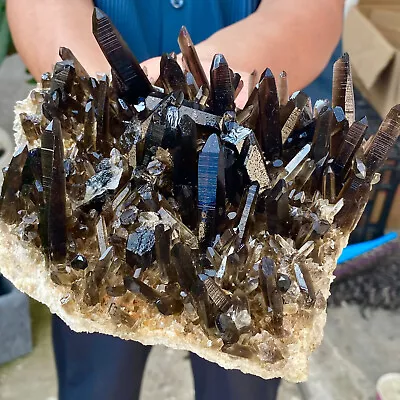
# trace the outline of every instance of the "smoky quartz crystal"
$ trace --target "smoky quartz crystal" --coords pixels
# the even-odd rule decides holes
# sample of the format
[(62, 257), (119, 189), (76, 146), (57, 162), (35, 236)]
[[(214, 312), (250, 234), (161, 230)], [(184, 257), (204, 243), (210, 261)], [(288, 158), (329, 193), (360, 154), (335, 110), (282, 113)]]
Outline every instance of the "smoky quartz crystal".
[(68, 48), (60, 48), (61, 60), (30, 95), (37, 105), (34, 113), (19, 115), (27, 143), (17, 149), (4, 173), (0, 202), (0, 216), (20, 238), (43, 251), (53, 282), (70, 288), (81, 307), (90, 308), (109, 303), (110, 318), (133, 329), (136, 320), (127, 305), (135, 297), (163, 318), (173, 318), (202, 330), (212, 345), (233, 357), (255, 358), (274, 364), (284, 357), (278, 349), (268, 348), (268, 340), (257, 347), (252, 338), (262, 334), (279, 339), (290, 336), (298, 320), (307, 321), (315, 308), (326, 301), (315, 282), (328, 249), (323, 239), (348, 234), (359, 220), (378, 172), (400, 133), (400, 105), (393, 107), (374, 136), (366, 141), (367, 120), (355, 120), (352, 80), (349, 57), (345, 55), (335, 64), (332, 101), (317, 102), (314, 107), (304, 91), (288, 96), (290, 77), (284, 72), (276, 79), (268, 67), (252, 90), (243, 109), (235, 106), (235, 98), (243, 86), (240, 75), (234, 73), (223, 54), (214, 55), (209, 74), (204, 71), (188, 31), (182, 27), (178, 41), (183, 55), (183, 68), (175, 54), (163, 54), (160, 63), (160, 75), (153, 85), (107, 16), (97, 7), (93, 14), (93, 34), (111, 67), (111, 75), (90, 76)]

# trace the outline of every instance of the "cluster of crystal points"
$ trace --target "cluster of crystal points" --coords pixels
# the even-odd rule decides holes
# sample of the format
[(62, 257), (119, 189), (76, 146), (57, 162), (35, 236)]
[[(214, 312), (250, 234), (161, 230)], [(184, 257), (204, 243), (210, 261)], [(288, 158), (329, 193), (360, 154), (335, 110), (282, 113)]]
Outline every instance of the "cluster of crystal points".
[(235, 99), (243, 85), (240, 75), (231, 71), (222, 53), (214, 56), (208, 81), (187, 31), (183, 27), (178, 40), (183, 55), (184, 70), (177, 64), (176, 54), (166, 54), (161, 57), (160, 76), (153, 86), (107, 17), (96, 8), (93, 15), (93, 32), (112, 68), (112, 80), (106, 75), (91, 78), (69, 49), (60, 48), (61, 62), (56, 63), (53, 74), (44, 74), (40, 86), (31, 92), (31, 100), (37, 109), (35, 114), (20, 113), (21, 123), (28, 143), (17, 150), (5, 174), (1, 197), (1, 218), (23, 239), (43, 250), (53, 282), (71, 287), (71, 294), (83, 309), (110, 303), (109, 313), (118, 322), (134, 328), (135, 321), (123, 299), (139, 295), (164, 315), (174, 315), (189, 324), (199, 325), (211, 340), (222, 341), (222, 351), (241, 357), (257, 357), (266, 362), (282, 360), (282, 353), (253, 346), (252, 337), (266, 332), (275, 337), (282, 337), (290, 331), (288, 315), (297, 314), (303, 319), (316, 307), (325, 307), (326, 299), (315, 287), (308, 267), (317, 268), (324, 262), (323, 238), (335, 229), (348, 235), (359, 219), (378, 172), (400, 131), (400, 106), (393, 107), (375, 135), (366, 141), (367, 120), (355, 121), (354, 99), (348, 55), (344, 55), (335, 64), (332, 102), (318, 101), (313, 107), (306, 93), (298, 92), (289, 98), (285, 72), (276, 81), (269, 68), (264, 71), (242, 110), (235, 108)]

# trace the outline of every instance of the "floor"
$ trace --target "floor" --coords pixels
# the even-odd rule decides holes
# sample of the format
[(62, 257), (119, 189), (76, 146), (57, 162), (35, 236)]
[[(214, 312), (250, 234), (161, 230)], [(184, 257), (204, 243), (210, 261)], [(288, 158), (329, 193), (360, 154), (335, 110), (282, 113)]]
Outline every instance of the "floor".
[[(387, 372), (400, 372), (400, 315), (384, 311), (375, 311), (363, 317), (357, 307), (344, 306), (330, 309), (323, 344), (312, 356), (310, 368), (310, 378), (307, 383), (296, 385), (283, 382), (280, 389), (279, 400), (340, 400), (375, 399), (375, 384), (378, 377)], [(57, 400), (56, 376), (51, 346), (50, 314), (44, 305), (31, 301), (34, 348), (30, 354), (6, 365), (0, 366), (0, 400)], [(153, 349), (147, 366), (140, 400), (159, 398), (166, 400), (189, 400), (194, 399), (193, 380), (186, 353), (159, 347)], [(0, 68), (0, 129), (8, 133), (12, 132), (12, 109), (15, 101), (24, 97), (29, 87), (22, 63), (16, 55), (6, 60)], [(0, 145), (8, 152), (12, 152), (12, 141), (0, 132)]]

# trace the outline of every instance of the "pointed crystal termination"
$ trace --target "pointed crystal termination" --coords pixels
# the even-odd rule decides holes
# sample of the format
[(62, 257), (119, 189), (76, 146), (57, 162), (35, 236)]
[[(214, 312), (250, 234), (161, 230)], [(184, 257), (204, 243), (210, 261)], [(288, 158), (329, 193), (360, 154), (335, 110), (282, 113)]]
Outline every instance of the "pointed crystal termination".
[(284, 179), (280, 179), (271, 190), (265, 200), (265, 208), (267, 216), (267, 221), (268, 231), (271, 233), (282, 233), (290, 220), (289, 211), (289, 201), (286, 181)]
[(158, 224), (155, 228), (155, 251), (157, 264), (161, 271), (162, 277), (164, 281), (169, 282), (177, 282), (177, 277), (176, 270), (172, 267), (171, 260), (171, 255), (170, 251), (171, 245), (171, 229), (165, 229), (163, 224)]
[(60, 47), (59, 52), (60, 58), (64, 61), (73, 61), (74, 66), (76, 72), (79, 77), (81, 77), (89, 79), (89, 75), (70, 49), (65, 47)]
[(335, 203), (336, 195), (336, 186), (335, 175), (330, 165), (328, 165), (323, 174), (322, 193), (324, 198), (329, 200), (330, 203), (333, 204)]
[(178, 314), (183, 310), (183, 306), (182, 302), (168, 295), (162, 294), (137, 278), (128, 276), (124, 278), (124, 284), (126, 288), (130, 291), (134, 293), (139, 293), (143, 295), (149, 301), (154, 303), (158, 309), (162, 314), (167, 315)]
[(177, 272), (178, 282), (182, 289), (189, 293), (197, 280), (195, 268), (192, 261), (191, 252), (190, 248), (186, 245), (182, 243), (178, 243), (173, 246), (171, 251), (172, 257), (172, 261)]
[(241, 243), (248, 232), (249, 225), (253, 217), (258, 195), (259, 188), (259, 184), (254, 184), (249, 187), (246, 195), (243, 207), (242, 212), (238, 225), (238, 238), (240, 239)]
[(344, 186), (338, 195), (338, 199), (344, 198), (344, 205), (336, 215), (335, 220), (336, 224), (346, 233), (351, 231), (354, 229), (360, 218), (368, 200), (371, 188), (371, 184), (368, 180), (360, 178), (352, 174), (347, 180)]
[(295, 263), (294, 265), (294, 269), (297, 282), (301, 291), (305, 293), (308, 297), (310, 301), (315, 301), (316, 295), (315, 297), (315, 292), (310, 273), (304, 264), (304, 263), (299, 264)]
[(84, 286), (83, 300), (87, 306), (93, 306), (99, 303), (100, 301), (99, 287), (111, 264), (114, 254), (114, 250), (112, 246), (110, 246), (102, 253), (94, 268), (88, 269), (86, 271), (86, 278), (84, 282), (85, 288)]
[(166, 93), (170, 93), (176, 91), (182, 91), (187, 99), (189, 96), (189, 90), (186, 78), (181, 68), (175, 58), (168, 54), (163, 54), (160, 61), (160, 77), (163, 84), (166, 90)]
[(179, 129), (181, 133), (180, 145), (180, 149), (176, 152), (176, 156), (174, 158), (174, 181), (175, 185), (182, 185), (197, 186), (197, 171), (198, 167), (197, 152), (197, 127), (193, 120), (188, 115), (183, 115), (178, 122)]
[(279, 76), (278, 81), (277, 88), (278, 94), (279, 104), (281, 107), (286, 105), (288, 101), (289, 96), (288, 79), (286, 71), (282, 71)]
[(231, 77), (232, 85), (235, 92), (237, 91), (241, 81), (241, 75), (238, 73), (233, 73), (233, 75)]
[(22, 113), (19, 115), (22, 127), (25, 135), (30, 144), (31, 144), (40, 137), (41, 133), (40, 119), (36, 117), (36, 118), (31, 116), (26, 113)]
[(282, 327), (283, 317), (283, 301), (282, 296), (277, 286), (277, 274), (275, 264), (271, 258), (267, 257), (263, 257), (261, 263), (259, 270), (259, 274), (260, 284), (266, 306), (271, 308), (273, 313), (273, 322), (275, 326), (278, 330)]
[(178, 43), (184, 59), (184, 61), (189, 71), (193, 76), (199, 88), (203, 86), (209, 90), (209, 84), (205, 73), (198, 56), (191, 38), (186, 28), (187, 27), (182, 26), (179, 35), (178, 39)]
[(355, 120), (355, 105), (353, 84), (350, 61), (348, 53), (344, 53), (344, 55), (335, 62), (333, 69), (332, 105), (332, 107), (340, 106), (345, 112), (346, 118), (351, 126)]
[(84, 128), (83, 145), (86, 151), (92, 150), (94, 146), (94, 134), (96, 123), (95, 125), (95, 120), (94, 101), (92, 97), (90, 97), (85, 106), (85, 115)]
[(70, 94), (72, 87), (75, 73), (75, 69), (71, 61), (62, 61), (56, 63), (54, 69), (53, 76), (51, 82), (51, 92), (56, 91), (54, 90), (60, 89)]
[(313, 159), (317, 162), (326, 157), (329, 152), (330, 140), (330, 127), (332, 123), (333, 115), (332, 109), (328, 109), (319, 116), (316, 124), (315, 129), (313, 140), (312, 151)]
[(60, 121), (55, 118), (52, 125), (52, 129), (54, 144), (54, 152), (50, 196), (48, 206), (49, 217), (48, 224), (48, 234), (50, 246), (50, 254), (53, 261), (61, 263), (65, 261), (67, 251), (66, 247), (67, 239), (66, 202), (66, 182), (64, 166), (64, 151), (62, 131)]
[(28, 156), (28, 149), (26, 145), (18, 147), (12, 158), (9, 166), (5, 175), (2, 187), (0, 201), (0, 215), (6, 223), (11, 224), (15, 223), (18, 218), (17, 211), (18, 213), (18, 198), (17, 194), (20, 190), (22, 185), (22, 172)]
[(393, 107), (389, 112), (380, 126), (376, 134), (367, 147), (365, 158), (365, 163), (367, 170), (367, 176), (370, 178), (382, 167), (388, 156), (390, 150), (391, 150), (400, 134), (400, 104)]
[[(178, 138), (178, 130), (179, 112), (179, 108), (175, 104), (169, 106), (166, 111), (165, 118), (165, 131), (161, 145), (165, 149), (172, 149), (177, 146)], [(183, 100), (183, 92), (178, 92), (182, 98)]]
[(216, 54), (213, 59), (210, 72), (210, 91), (212, 108), (215, 114), (222, 115), (227, 111), (234, 111), (235, 107), (234, 98), (234, 92), (232, 84), (230, 70), (225, 57), (221, 54)]
[(219, 183), (221, 177), (224, 173), (224, 160), (223, 153), (217, 133), (210, 135), (199, 156), (198, 169), (198, 208), (200, 213), (199, 232), (198, 236), (201, 247), (205, 250), (211, 243), (215, 235), (216, 221), (219, 207), (224, 207), (224, 204), (217, 204)]
[(282, 128), (281, 134), (283, 143), (287, 140), (290, 135), (298, 122), (303, 111), (310, 100), (308, 96), (303, 92), (298, 92), (296, 96), (290, 98), (294, 101), (295, 106), (285, 122)]
[(92, 19), (93, 29), (93, 33), (106, 58), (118, 77), (126, 88), (126, 92), (120, 94), (122, 97), (131, 103), (137, 103), (139, 98), (147, 96), (152, 90), (152, 86), (137, 60), (109, 19), (101, 10), (95, 7)]
[(263, 151), (264, 156), (269, 160), (273, 161), (281, 157), (282, 149), (282, 139), (279, 115), (279, 103), (275, 79), (271, 71), (268, 67), (262, 75), (259, 85), (258, 93), (259, 109), (260, 111), (258, 123), (256, 129), (256, 135)]
[[(146, 130), (145, 137), (144, 155), (142, 163), (146, 167), (151, 160), (151, 158), (155, 153), (157, 148), (162, 146), (165, 134), (166, 124), (166, 115), (170, 106), (175, 104), (179, 104), (183, 99), (182, 92), (174, 92), (165, 97), (157, 106), (152, 114), (148, 118), (150, 121)], [(142, 130), (144, 125), (142, 124)]]
[(251, 132), (246, 138), (241, 152), (239, 157), (243, 160), (243, 164), (251, 182), (258, 182), (260, 186), (260, 193), (264, 192), (268, 188), (270, 187), (271, 183), (267, 170), (267, 169), (261, 149), (253, 132)]
[(344, 140), (340, 146), (338, 153), (333, 162), (332, 168), (336, 175), (343, 179), (347, 174), (351, 166), (351, 162), (357, 150), (360, 146), (367, 130), (368, 124), (366, 118), (365, 118), (360, 121), (357, 121), (353, 123), (348, 131), (344, 136)]

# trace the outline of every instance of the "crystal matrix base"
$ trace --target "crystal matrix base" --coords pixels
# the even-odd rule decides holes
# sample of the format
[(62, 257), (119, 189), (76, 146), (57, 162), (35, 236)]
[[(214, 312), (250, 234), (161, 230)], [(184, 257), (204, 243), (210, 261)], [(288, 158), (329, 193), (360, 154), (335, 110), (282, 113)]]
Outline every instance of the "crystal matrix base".
[[(98, 306), (94, 309), (88, 309), (85, 313), (74, 301), (63, 305), (63, 301), (70, 291), (67, 287), (54, 284), (50, 278), (43, 255), (40, 250), (29, 246), (24, 247), (22, 242), (14, 235), (10, 233), (10, 227), (0, 221), (0, 256), (2, 260), (1, 271), (18, 289), (26, 293), (34, 299), (47, 305), (52, 313), (56, 314), (76, 332), (98, 332), (115, 336), (127, 340), (134, 340), (146, 345), (164, 345), (171, 348), (190, 351), (227, 369), (238, 369), (245, 373), (256, 375), (266, 379), (280, 377), (293, 382), (300, 382), (307, 379), (308, 371), (308, 358), (310, 354), (321, 342), (326, 319), (326, 313), (325, 308), (319, 309), (315, 308), (313, 316), (309, 322), (312, 326), (302, 330), (294, 330), (290, 337), (290, 342), (285, 346), (285, 350), (290, 352), (290, 356), (273, 364), (260, 362), (253, 359), (240, 358), (221, 352), (217, 346), (209, 347), (209, 341), (199, 325), (194, 331), (187, 332), (184, 325), (178, 321), (176, 317), (162, 315), (153, 307), (139, 297), (135, 298), (140, 308), (139, 323), (133, 327), (115, 323), (109, 313), (109, 305)], [(326, 256), (323, 264), (324, 274), (327, 278), (322, 285), (315, 284), (317, 290), (321, 290), (327, 298), (337, 259), (347, 243), (348, 238), (342, 235), (336, 236), (334, 242), (331, 238), (326, 238), (326, 247), (334, 244), (335, 248)]]

